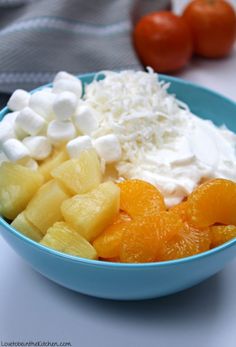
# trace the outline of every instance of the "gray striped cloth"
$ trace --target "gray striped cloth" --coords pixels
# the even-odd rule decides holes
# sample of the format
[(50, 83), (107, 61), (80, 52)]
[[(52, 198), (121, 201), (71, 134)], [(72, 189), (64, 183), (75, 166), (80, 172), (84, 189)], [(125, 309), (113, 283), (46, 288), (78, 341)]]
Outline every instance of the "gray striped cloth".
[(116, 69), (139, 68), (140, 64), (132, 47), (131, 30), (134, 21), (146, 12), (160, 9), (165, 7), (169, 0), (0, 0), (0, 93), (10, 93), (17, 88), (22, 88), (29, 90), (37, 86), (51, 81), (57, 71), (64, 70), (75, 74), (98, 71), (105, 69)]

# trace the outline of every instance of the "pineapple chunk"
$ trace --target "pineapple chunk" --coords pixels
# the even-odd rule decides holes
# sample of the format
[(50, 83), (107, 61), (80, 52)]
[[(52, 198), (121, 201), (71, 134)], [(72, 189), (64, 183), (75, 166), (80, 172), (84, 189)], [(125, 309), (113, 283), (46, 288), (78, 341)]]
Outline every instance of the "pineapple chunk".
[(43, 183), (43, 179), (42, 175), (38, 172), (34, 171), (30, 169), (17, 164), (9, 162), (4, 162), (0, 167), (0, 214), (9, 219), (12, 220), (21, 212), (25, 209), (29, 201)]
[(58, 179), (73, 195), (78, 194), (83, 194), (88, 192), (95, 188), (100, 184), (101, 180), (101, 171), (100, 162), (98, 157), (96, 151), (92, 149), (93, 150), (87, 150), (82, 152), (79, 159), (73, 159), (66, 161), (52, 171), (51, 174), (54, 178)]
[(63, 222), (56, 222), (53, 226), (49, 228), (46, 234), (40, 243), (43, 245), (68, 254), (85, 258), (92, 259), (97, 259), (97, 255), (96, 251), (92, 245), (78, 233), (70, 227), (70, 226)]
[(43, 234), (29, 221), (27, 219), (24, 212), (22, 212), (17, 216), (11, 224), (15, 229), (31, 239), (38, 242), (43, 238)]
[(69, 196), (62, 188), (57, 181), (51, 180), (45, 184), (41, 187), (33, 198), (28, 205), (25, 211), (26, 216), (29, 221), (34, 225), (44, 234), (45, 234), (49, 227), (51, 227), (55, 222), (63, 220), (60, 208), (63, 201), (69, 198)]
[(120, 191), (117, 185), (112, 182), (106, 182), (101, 184), (95, 189), (87, 194), (77, 195), (63, 202), (61, 208), (65, 220), (78, 232), (89, 241), (95, 239), (113, 220), (119, 209)]
[(39, 171), (44, 177), (45, 182), (46, 182), (52, 179), (51, 172), (54, 168), (58, 167), (60, 164), (69, 159), (66, 149), (61, 149), (60, 151), (56, 150), (55, 150), (51, 156), (43, 161), (39, 167)]

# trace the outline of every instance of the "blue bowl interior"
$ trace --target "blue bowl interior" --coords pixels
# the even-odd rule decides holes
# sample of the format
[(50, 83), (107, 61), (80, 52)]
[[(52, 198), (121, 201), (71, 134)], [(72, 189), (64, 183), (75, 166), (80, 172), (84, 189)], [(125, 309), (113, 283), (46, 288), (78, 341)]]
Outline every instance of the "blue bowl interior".
[[(191, 111), (202, 118), (211, 120), (218, 126), (224, 124), (233, 131), (236, 132), (236, 103), (224, 97), (219, 94), (207, 89), (182, 80), (177, 78), (163, 75), (159, 75), (160, 80), (170, 83), (169, 93), (175, 94), (177, 98), (185, 103), (190, 107)], [(44, 252), (73, 261), (74, 262), (91, 264), (99, 266), (123, 268), (135, 268), (156, 267), (160, 267), (195, 261), (226, 249), (236, 244), (236, 238), (220, 246), (206, 252), (193, 256), (176, 260), (155, 263), (133, 264), (114, 263), (102, 261), (90, 260), (61, 253), (43, 246), (19, 233), (7, 223), (4, 219), (0, 217), (0, 224), (11, 233), (24, 242), (28, 243)], [(95, 74), (90, 74), (79, 76), (79, 77), (83, 83), (83, 87), (93, 81)], [(0, 121), (9, 111), (6, 106), (0, 113)], [(37, 88), (31, 93), (52, 85), (48, 83), (48, 85)], [(97, 78), (99, 80), (104, 78), (104, 74), (100, 74)]]

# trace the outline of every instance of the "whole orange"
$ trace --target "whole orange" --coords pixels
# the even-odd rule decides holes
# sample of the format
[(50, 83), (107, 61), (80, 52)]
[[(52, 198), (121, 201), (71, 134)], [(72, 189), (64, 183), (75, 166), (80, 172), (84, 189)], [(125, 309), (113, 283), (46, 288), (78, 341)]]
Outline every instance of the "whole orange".
[(183, 13), (183, 17), (188, 23), (192, 31), (193, 36), (194, 48), (195, 53), (201, 56), (209, 58), (218, 58), (229, 54), (234, 44), (236, 33), (236, 17), (234, 9), (230, 4), (223, 0), (194, 0), (188, 4)]
[(156, 72), (169, 72), (177, 70), (183, 67), (189, 60), (192, 54), (192, 39), (190, 31), (185, 21), (180, 17), (168, 11), (162, 12), (154, 12), (145, 16), (139, 21), (135, 27), (133, 35), (134, 45), (140, 59), (145, 66), (151, 66)]

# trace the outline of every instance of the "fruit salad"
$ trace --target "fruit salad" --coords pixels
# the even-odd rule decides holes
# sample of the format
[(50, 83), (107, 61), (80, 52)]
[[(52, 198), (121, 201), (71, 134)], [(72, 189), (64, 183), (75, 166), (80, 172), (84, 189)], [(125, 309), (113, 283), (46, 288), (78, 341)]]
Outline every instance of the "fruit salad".
[[(168, 86), (159, 80), (157, 75), (148, 69), (148, 72), (125, 71), (117, 73), (107, 71), (101, 80), (96, 77), (92, 83), (83, 87), (80, 80), (65, 72), (57, 73), (52, 86), (31, 94), (22, 90), (15, 91), (8, 102), (9, 111), (0, 124), (0, 214), (20, 233), (46, 247), (71, 255), (84, 258), (115, 262), (131, 263), (160, 262), (192, 256), (218, 246), (236, 237), (236, 135), (224, 126), (217, 128), (212, 122), (201, 119), (191, 113), (187, 106), (168, 93)], [(207, 154), (205, 150), (206, 143), (208, 148)]]

